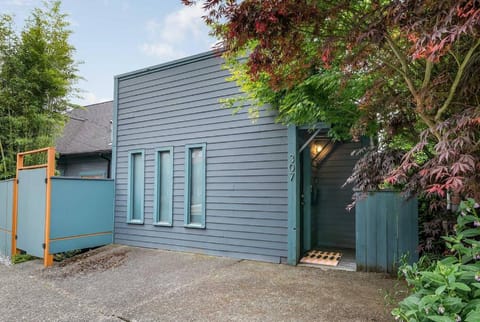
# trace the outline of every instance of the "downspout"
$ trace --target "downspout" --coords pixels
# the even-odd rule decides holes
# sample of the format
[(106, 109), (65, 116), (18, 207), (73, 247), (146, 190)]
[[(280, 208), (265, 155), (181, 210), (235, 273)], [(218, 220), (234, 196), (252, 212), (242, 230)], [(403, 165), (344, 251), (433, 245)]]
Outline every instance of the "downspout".
[(110, 179), (111, 177), (111, 157), (106, 156), (104, 153), (100, 153), (99, 156), (101, 158), (107, 161), (107, 178)]

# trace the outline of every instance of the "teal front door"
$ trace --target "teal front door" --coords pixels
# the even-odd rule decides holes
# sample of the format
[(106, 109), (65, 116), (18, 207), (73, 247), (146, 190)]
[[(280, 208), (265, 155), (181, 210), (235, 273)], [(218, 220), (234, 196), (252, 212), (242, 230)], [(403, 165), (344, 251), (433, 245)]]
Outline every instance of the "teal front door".
[(301, 194), (301, 235), (302, 247), (301, 245), (302, 255), (312, 248), (312, 210), (311, 206), (312, 184), (312, 169), (311, 154), (309, 146), (303, 150), (301, 163), (302, 173), (301, 171), (302, 176), (301, 181), (302, 181)]

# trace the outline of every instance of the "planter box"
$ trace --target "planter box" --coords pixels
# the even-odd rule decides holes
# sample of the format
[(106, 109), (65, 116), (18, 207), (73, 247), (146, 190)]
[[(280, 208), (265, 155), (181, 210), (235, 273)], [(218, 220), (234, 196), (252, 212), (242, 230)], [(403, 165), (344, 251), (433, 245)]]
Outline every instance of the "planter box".
[(379, 191), (377, 192), (370, 192), (365, 196), (361, 196), (356, 203), (356, 259), (358, 271), (365, 271), (395, 273), (400, 259), (405, 254), (409, 254), (409, 262), (413, 262), (418, 260), (417, 246), (418, 244), (418, 203), (416, 198), (405, 199), (399, 192), (391, 191)]

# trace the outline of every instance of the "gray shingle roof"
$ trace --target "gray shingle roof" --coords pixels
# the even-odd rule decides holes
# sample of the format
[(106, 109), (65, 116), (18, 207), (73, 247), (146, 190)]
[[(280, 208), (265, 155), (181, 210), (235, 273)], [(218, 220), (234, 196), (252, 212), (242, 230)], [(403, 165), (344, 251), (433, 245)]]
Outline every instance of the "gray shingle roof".
[(77, 109), (72, 111), (68, 114), (70, 118), (66, 125), (62, 136), (56, 140), (56, 150), (61, 154), (76, 154), (100, 152), (104, 152), (111, 151), (111, 124), (113, 109), (113, 101), (100, 103), (86, 106), (81, 109)]

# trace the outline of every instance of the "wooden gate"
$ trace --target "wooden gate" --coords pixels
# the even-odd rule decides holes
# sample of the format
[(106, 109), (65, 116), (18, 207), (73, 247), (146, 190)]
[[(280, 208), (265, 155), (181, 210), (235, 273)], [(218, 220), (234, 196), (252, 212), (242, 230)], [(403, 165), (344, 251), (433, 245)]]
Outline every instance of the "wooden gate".
[[(109, 244), (113, 241), (113, 204), (114, 200), (113, 191), (113, 180), (107, 179), (90, 179), (59, 177), (54, 177), (55, 167), (55, 151), (53, 147), (17, 154), (17, 176), (13, 186), (12, 255), (22, 251), (37, 257), (43, 258), (45, 267), (53, 264), (53, 254), (79, 249), (88, 248)], [(36, 165), (25, 165), (25, 157), (45, 152), (47, 162)]]
[[(51, 178), (54, 174), (55, 170), (55, 148), (46, 148), (17, 154), (17, 164), (16, 179), (14, 182), (14, 203), (13, 226), (12, 253), (17, 253), (20, 249), (30, 254), (44, 259), (44, 265), (49, 267), (53, 262), (53, 257), (49, 251), (49, 233), (51, 189)], [(46, 154), (46, 163), (42, 163), (37, 165), (24, 165), (25, 157), (42, 154)]]

